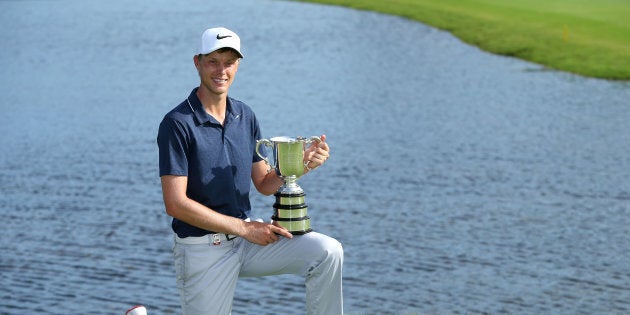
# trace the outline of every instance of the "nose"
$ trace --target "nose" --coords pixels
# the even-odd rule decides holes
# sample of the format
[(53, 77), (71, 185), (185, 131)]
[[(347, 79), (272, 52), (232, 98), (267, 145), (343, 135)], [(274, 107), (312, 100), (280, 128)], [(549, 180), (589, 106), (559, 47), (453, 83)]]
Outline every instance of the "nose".
[(227, 63), (218, 63), (215, 70), (218, 72), (222, 73), (226, 73), (228, 68), (231, 66)]

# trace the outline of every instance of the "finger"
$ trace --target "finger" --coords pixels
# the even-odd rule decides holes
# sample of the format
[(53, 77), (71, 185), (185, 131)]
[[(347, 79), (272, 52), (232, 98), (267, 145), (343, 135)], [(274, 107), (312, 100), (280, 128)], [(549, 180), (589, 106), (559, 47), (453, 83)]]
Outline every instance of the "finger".
[(314, 143), (311, 143), (305, 151), (305, 153), (309, 154), (313, 154), (318, 149), (318, 145)]
[(315, 156), (309, 160), (309, 162), (308, 166), (312, 169), (316, 168), (322, 164), (323, 160), (316, 155), (317, 156)]
[(293, 236), (286, 228), (279, 226), (273, 225), (274, 229), (272, 229), (274, 233), (288, 238), (293, 238)]
[(319, 146), (319, 148), (325, 150), (327, 152), (331, 151), (330, 150), (330, 149), (327, 143), (321, 143), (323, 144)]
[(318, 149), (317, 153), (323, 157), (324, 158), (328, 158), (330, 154), (329, 154), (328, 150), (327, 150), (323, 148), (318, 148)]
[(326, 138), (324, 134), (322, 137), (322, 143), (321, 141), (318, 145), (318, 148), (320, 148), (326, 151), (329, 151), (330, 149), (327, 143), (326, 141), (325, 143), (325, 138)]
[(327, 160), (329, 156), (330, 155), (326, 152), (322, 150), (320, 151), (318, 151), (314, 156), (314, 157), (319, 164), (321, 164)]

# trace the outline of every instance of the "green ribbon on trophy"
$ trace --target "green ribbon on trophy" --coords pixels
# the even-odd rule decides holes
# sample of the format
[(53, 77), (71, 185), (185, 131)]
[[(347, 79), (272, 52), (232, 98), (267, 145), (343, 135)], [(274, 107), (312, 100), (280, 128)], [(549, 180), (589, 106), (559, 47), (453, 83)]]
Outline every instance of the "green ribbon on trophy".
[[(293, 234), (304, 234), (312, 231), (310, 223), (310, 218), (307, 213), (308, 206), (305, 202), (305, 194), (303, 190), (297, 183), (297, 179), (304, 174), (304, 166), (303, 162), (306, 145), (316, 141), (321, 143), (321, 138), (316, 136), (308, 138), (274, 137), (270, 139), (262, 139), (257, 141), (256, 148), (256, 152), (276, 173), (284, 182), (283, 184), (274, 195), (276, 199), (274, 210), (273, 220)], [(273, 151), (274, 163), (272, 164), (267, 157), (263, 156), (259, 150), (261, 145), (271, 147)]]

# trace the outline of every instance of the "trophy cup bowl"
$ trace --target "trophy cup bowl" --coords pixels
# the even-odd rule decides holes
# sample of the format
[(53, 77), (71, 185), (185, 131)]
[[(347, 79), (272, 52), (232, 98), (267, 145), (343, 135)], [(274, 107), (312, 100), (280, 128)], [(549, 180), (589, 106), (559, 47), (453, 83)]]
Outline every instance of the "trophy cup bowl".
[[(303, 190), (297, 183), (297, 179), (304, 174), (304, 153), (306, 145), (316, 141), (321, 143), (321, 138), (314, 136), (309, 138), (295, 137), (274, 137), (270, 139), (262, 139), (257, 141), (256, 148), (256, 152), (276, 173), (284, 182), (275, 194), (276, 200), (274, 207), (274, 213), (272, 219), (293, 234), (304, 234), (312, 231), (310, 224), (310, 218), (307, 213), (308, 206), (305, 202), (305, 194)], [(261, 144), (262, 145), (272, 148), (273, 154), (273, 163), (266, 157), (261, 154), (260, 149)]]

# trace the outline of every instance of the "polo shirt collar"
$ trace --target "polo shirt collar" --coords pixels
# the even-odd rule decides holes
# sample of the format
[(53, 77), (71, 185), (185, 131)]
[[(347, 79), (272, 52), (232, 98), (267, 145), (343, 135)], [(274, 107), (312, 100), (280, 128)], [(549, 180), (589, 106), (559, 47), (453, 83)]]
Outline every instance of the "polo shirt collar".
[[(202, 125), (208, 123), (217, 125), (221, 125), (215, 118), (210, 115), (204, 110), (202, 105), (196, 93), (199, 87), (193, 89), (188, 98), (188, 100), (193, 111), (193, 114), (195, 118), (195, 123), (198, 125)], [(227, 96), (226, 121), (227, 122), (228, 117), (232, 117), (232, 103), (231, 99)]]

